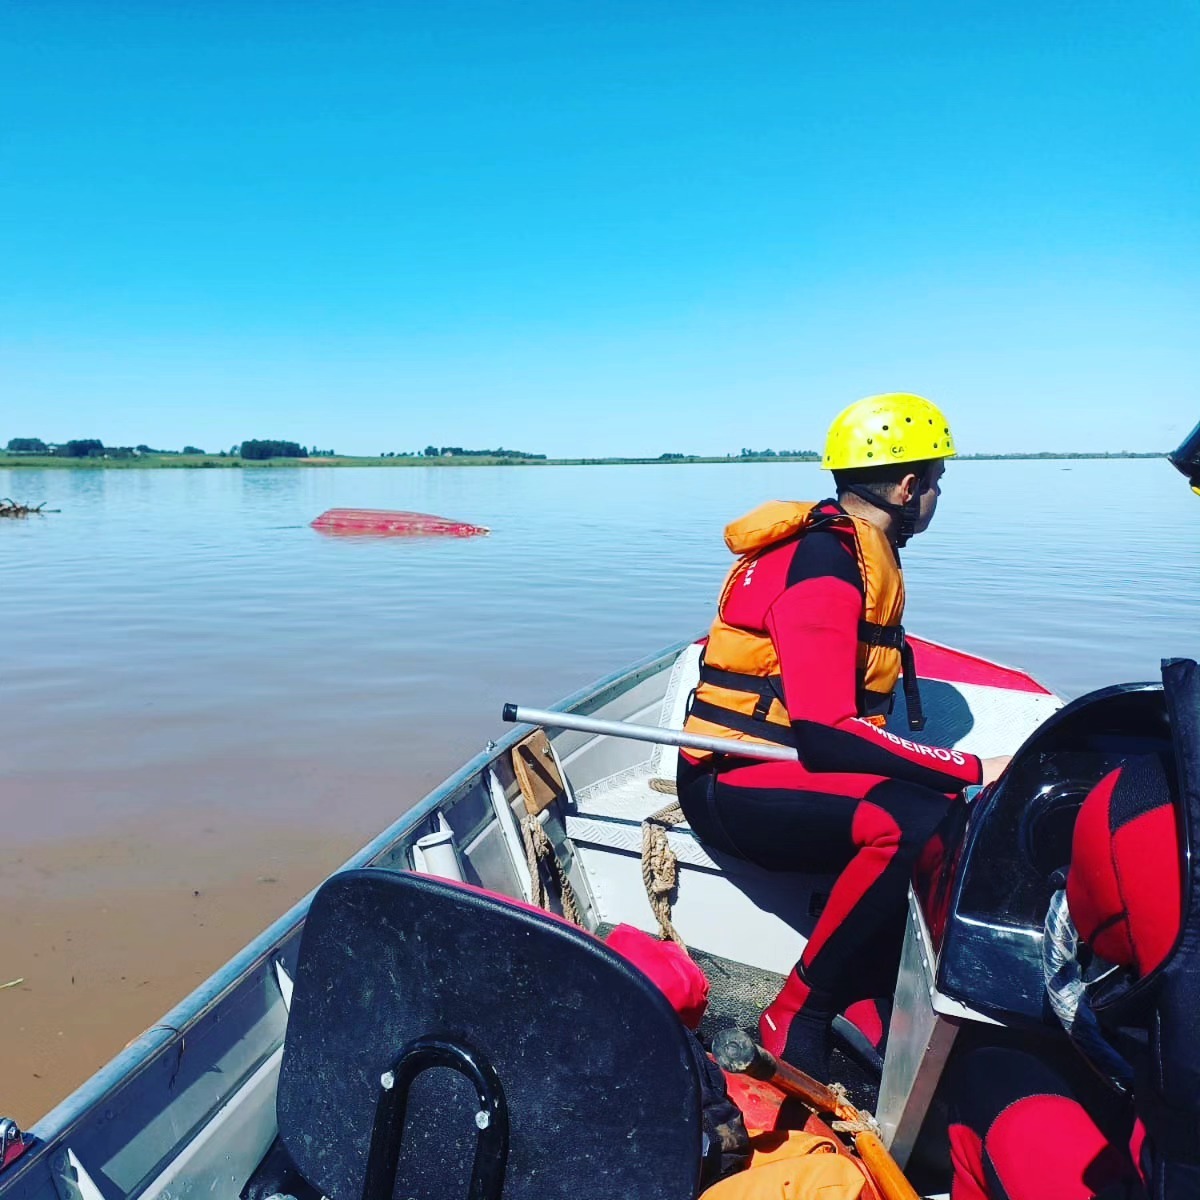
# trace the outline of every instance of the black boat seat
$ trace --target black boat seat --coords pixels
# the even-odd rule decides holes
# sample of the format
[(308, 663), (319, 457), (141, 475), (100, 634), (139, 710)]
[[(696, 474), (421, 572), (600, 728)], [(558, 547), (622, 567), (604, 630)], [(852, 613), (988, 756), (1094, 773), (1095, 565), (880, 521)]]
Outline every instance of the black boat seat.
[[(333, 876), (318, 890), (305, 923), (279, 1081), (277, 1111), (280, 1137), (299, 1171), (330, 1200), (445, 1200), (503, 1195), (504, 1200), (626, 1200), (633, 1196), (694, 1200), (701, 1161), (701, 1090), (682, 1026), (664, 997), (647, 978), (591, 936), (552, 918), (484, 893), (420, 875), (367, 867)], [(406, 1076), (413, 1075), (404, 1114)]]

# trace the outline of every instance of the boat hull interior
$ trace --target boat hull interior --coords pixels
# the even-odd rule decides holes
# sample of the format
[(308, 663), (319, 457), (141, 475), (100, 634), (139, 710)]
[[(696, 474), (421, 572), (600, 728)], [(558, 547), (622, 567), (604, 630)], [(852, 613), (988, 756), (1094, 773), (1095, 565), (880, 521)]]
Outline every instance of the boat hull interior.
[[(183, 1200), (191, 1196), (237, 1198), (276, 1139), (280, 1070), (303, 928), (312, 898), (308, 896), (31, 1130), (31, 1145), (0, 1177), (0, 1200)], [(659, 927), (642, 878), (643, 824), (673, 803), (674, 748), (551, 728), (544, 741), (529, 741), (530, 729), (516, 727), (497, 739), (351, 859), (346, 868), (380, 867), (450, 878), (576, 918), (591, 933), (624, 923), (655, 933)], [(771, 873), (706, 849), (685, 824), (660, 822), (678, 871), (669, 918), (708, 973), (713, 992), (705, 1031), (752, 1022), (798, 957), (840, 863), (821, 875)], [(1008, 1015), (981, 1009), (938, 975), (938, 953), (927, 898), (913, 892), (896, 1010), (877, 1113), (885, 1136), (902, 1163), (914, 1153), (958, 1032), (966, 1026), (1002, 1027)], [(917, 653), (928, 724), (920, 736), (908, 732), (902, 696), (888, 724), (896, 736), (985, 755), (1013, 752), (1061, 707), (1061, 701), (1023, 673), (919, 640)], [(699, 646), (684, 642), (565, 699), (562, 711), (679, 729), (697, 675)]]

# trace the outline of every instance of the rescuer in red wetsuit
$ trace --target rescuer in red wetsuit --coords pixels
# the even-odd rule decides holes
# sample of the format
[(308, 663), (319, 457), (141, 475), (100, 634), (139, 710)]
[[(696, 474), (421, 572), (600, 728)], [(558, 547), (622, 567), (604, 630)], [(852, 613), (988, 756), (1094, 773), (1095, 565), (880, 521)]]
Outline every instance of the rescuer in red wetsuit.
[[(1170, 755), (1133, 757), (1103, 778), (1088, 794), (1076, 820), (1066, 891), (1052, 902), (1046, 939), (1065, 929), (1068, 966), (1074, 933), (1097, 960), (1096, 981), (1081, 990), (1064, 1046), (1047, 1053), (991, 1048), (972, 1053), (959, 1067), (950, 1137), (954, 1176), (951, 1200), (1176, 1200), (1200, 1196), (1200, 835), (1200, 668), (1186, 659), (1164, 663), (1164, 695), (1174, 744)], [(1200, 496), (1200, 425), (1169, 458)]]
[(935, 405), (915, 395), (891, 394), (861, 400), (841, 413), (830, 428), (823, 464), (834, 472), (837, 497), (814, 505), (774, 501), (728, 527), (725, 541), (740, 557), (725, 581), (685, 730), (796, 747), (800, 761), (793, 763), (682, 751), (677, 776), (680, 803), (693, 830), (705, 844), (777, 871), (842, 869), (802, 956), (776, 1000), (761, 1014), (760, 1033), (766, 1049), (818, 1075), (826, 1075), (830, 1024), (841, 1007), (866, 995), (881, 939), (899, 942), (896, 930), (913, 864), (963, 787), (994, 779), (1008, 762), (919, 744), (882, 728), (903, 664), (910, 725), (920, 728), (919, 700), (901, 623), (905, 595), (897, 550), (931, 523), (938, 500), (945, 459), (955, 454), (948, 423)]
[[(973, 1052), (960, 1064), (952, 1085), (954, 1100), (950, 1137), (954, 1176), (951, 1200), (1139, 1200), (1200, 1195), (1200, 1191), (1147, 1191), (1146, 1182), (1153, 1175), (1145, 1127), (1130, 1100), (1131, 1068), (1119, 1059), (1090, 1064), (1066, 1041), (1061, 1046), (1027, 1051), (996, 1047)], [(1089, 793), (1077, 820), (1065, 897), (1080, 938), (1107, 962), (1142, 979), (1164, 964), (1180, 929), (1180, 857), (1170, 764), (1153, 757), (1140, 757), (1112, 771)]]

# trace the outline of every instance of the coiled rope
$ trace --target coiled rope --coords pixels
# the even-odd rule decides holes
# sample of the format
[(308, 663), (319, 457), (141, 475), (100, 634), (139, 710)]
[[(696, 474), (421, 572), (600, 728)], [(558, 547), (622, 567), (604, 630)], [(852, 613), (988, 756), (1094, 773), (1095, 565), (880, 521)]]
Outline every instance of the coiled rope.
[(527, 859), (531, 890), (530, 902), (543, 910), (550, 911), (549, 897), (541, 874), (541, 864), (547, 863), (558, 885), (563, 916), (573, 924), (579, 927), (583, 925), (572, 886), (555, 853), (553, 845), (537, 817), (527, 813), (522, 819), (520, 826)]
[[(669, 843), (668, 829), (684, 824), (686, 819), (677, 800), (642, 820), (642, 875), (647, 897), (663, 938), (673, 941), (686, 949), (686, 944), (673, 925), (671, 918), (671, 895), (678, 883), (678, 865), (677, 858)], [(651, 780), (651, 786), (671, 781)]]

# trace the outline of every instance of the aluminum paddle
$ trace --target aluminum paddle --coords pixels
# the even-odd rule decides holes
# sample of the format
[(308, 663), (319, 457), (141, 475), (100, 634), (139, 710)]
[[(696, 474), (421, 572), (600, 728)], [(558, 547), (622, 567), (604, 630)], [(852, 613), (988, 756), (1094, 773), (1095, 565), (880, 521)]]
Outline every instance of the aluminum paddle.
[(541, 709), (507, 703), (502, 708), (502, 719), (506, 722), (532, 725), (628, 739), (769, 761), (798, 761), (798, 752), (791, 747), (697, 734), (688, 734), (680, 730), (588, 717), (565, 712)]

